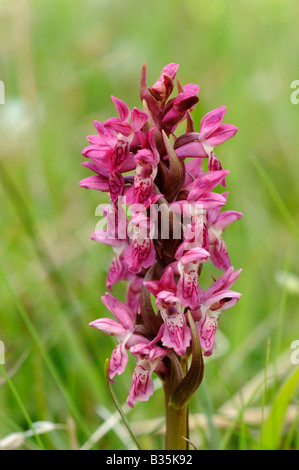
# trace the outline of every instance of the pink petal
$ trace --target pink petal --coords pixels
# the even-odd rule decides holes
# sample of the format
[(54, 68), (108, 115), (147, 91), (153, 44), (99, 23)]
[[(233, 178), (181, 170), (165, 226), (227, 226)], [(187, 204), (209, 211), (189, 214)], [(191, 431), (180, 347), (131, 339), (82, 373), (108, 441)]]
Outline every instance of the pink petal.
[(199, 322), (196, 326), (198, 331), (200, 343), (204, 350), (204, 355), (209, 356), (211, 355), (215, 346), (215, 335), (217, 327), (217, 319), (212, 318), (207, 313)]
[(160, 280), (156, 281), (144, 281), (144, 285), (156, 298), (160, 292), (164, 291), (176, 293), (176, 286), (175, 282), (173, 269), (170, 267), (166, 267)]
[(116, 238), (115, 235), (112, 234), (106, 230), (101, 230), (94, 232), (91, 237), (92, 240), (101, 243), (114, 247), (119, 247), (123, 245), (124, 245), (124, 241), (125, 240)]
[(180, 245), (175, 254), (175, 259), (179, 260), (183, 257), (185, 252), (196, 249), (200, 249), (209, 250), (209, 236), (206, 223), (197, 221), (195, 215), (194, 219), (196, 220), (191, 220), (191, 224), (188, 224), (183, 234), (184, 241)]
[(221, 123), (226, 112), (226, 106), (222, 106), (218, 108), (209, 112), (202, 118), (200, 126), (200, 137), (201, 141), (203, 141), (207, 139), (210, 135), (218, 129)]
[(238, 130), (237, 126), (231, 125), (221, 125), (216, 131), (207, 138), (206, 139), (206, 143), (213, 148), (223, 143), (234, 136)]
[(114, 381), (113, 378), (116, 375), (121, 375), (124, 371), (128, 362), (128, 355), (124, 344), (120, 342), (114, 349), (111, 356), (109, 363), (109, 378), (112, 383)]
[(122, 168), (125, 163), (125, 162), (129, 157), (129, 144), (126, 142), (118, 142), (118, 144), (116, 145), (111, 158), (110, 163), (110, 173), (112, 173)]
[(214, 223), (214, 226), (223, 230), (228, 226), (234, 222), (240, 219), (243, 215), (241, 212), (233, 211), (225, 211), (221, 213), (220, 213)]
[[(194, 182), (188, 198), (188, 200), (192, 199), (197, 199), (205, 192), (213, 190), (216, 186), (222, 182), (225, 177), (229, 174), (229, 170), (218, 171), (208, 172), (201, 174)], [(196, 198), (193, 196), (193, 192), (196, 196)]]
[(193, 181), (197, 179), (203, 172), (203, 168), (201, 167), (203, 160), (201, 159), (192, 159), (194, 160), (187, 161), (185, 164), (185, 169), (186, 173), (184, 187), (183, 189), (187, 189), (189, 190), (192, 185)]
[(110, 118), (105, 122), (105, 126), (109, 129), (110, 129), (117, 133), (121, 133), (123, 136), (128, 137), (132, 134), (132, 129), (130, 125), (127, 122), (121, 121), (117, 118)]
[(224, 241), (220, 238), (221, 239), (217, 239), (216, 243), (212, 245), (211, 244), (210, 250), (211, 260), (215, 266), (219, 269), (223, 269), (225, 272), (231, 265), (231, 264), (226, 245)]
[(134, 160), (134, 156), (127, 153), (126, 158), (121, 164), (119, 168), (120, 172), (123, 173), (134, 170), (136, 166), (136, 164)]
[(202, 144), (203, 143), (201, 143), (197, 141), (193, 141), (179, 147), (175, 149), (176, 154), (178, 158), (204, 158), (208, 157), (207, 153)]
[(111, 290), (111, 287), (115, 284), (119, 282), (120, 280), (124, 279), (127, 273), (127, 266), (123, 259), (120, 258), (120, 256), (115, 256), (111, 264), (107, 277), (107, 282), (106, 284), (108, 289)]
[(161, 315), (164, 321), (163, 325), (164, 329), (162, 339), (162, 344), (167, 347), (173, 348), (176, 353), (181, 357), (185, 355), (186, 351), (190, 344), (191, 338), (191, 333), (186, 321), (184, 314), (178, 311), (170, 314), (167, 314), (165, 310), (161, 310)]
[(189, 196), (192, 203), (191, 197), (193, 196), (193, 200), (201, 204), (202, 209), (206, 209), (205, 210), (213, 208), (220, 207), (224, 206), (226, 204), (226, 200), (222, 195), (217, 193), (207, 192), (201, 195), (197, 198), (196, 197), (196, 191), (195, 191), (190, 195), (189, 193)]
[(106, 333), (106, 334), (118, 336), (124, 336), (127, 334), (127, 330), (124, 327), (124, 326), (113, 320), (108, 318), (102, 318), (91, 322), (89, 325)]
[(166, 356), (169, 351), (157, 346), (153, 347), (152, 347), (149, 353), (149, 357), (148, 355), (150, 361), (155, 363), (158, 361), (156, 360), (161, 360)]
[[(90, 144), (99, 146), (104, 147), (110, 147), (110, 145), (107, 145), (106, 139), (103, 139), (101, 135), (95, 134), (97, 135), (91, 135), (87, 136), (87, 138), (90, 143)], [(115, 137), (114, 136), (113, 141), (115, 141)]]
[(184, 87), (184, 92), (179, 94), (175, 99), (174, 97), (173, 106), (177, 112), (183, 113), (185, 112), (194, 106), (199, 100), (198, 96), (199, 88), (197, 85), (189, 84)]
[(86, 178), (80, 181), (79, 185), (82, 187), (89, 189), (93, 189), (105, 192), (109, 192), (109, 185), (108, 180), (106, 177), (99, 175), (94, 175)]
[(139, 360), (137, 363), (133, 373), (132, 384), (127, 401), (128, 406), (133, 407), (137, 401), (148, 401), (149, 397), (153, 395), (154, 391), (154, 387), (153, 380), (151, 374), (152, 372), (150, 362), (147, 360)]
[(90, 161), (84, 161), (86, 162), (82, 162), (81, 165), (89, 169), (98, 174), (107, 178), (108, 181), (108, 176), (109, 176), (106, 170), (98, 163), (97, 163)]
[(211, 310), (216, 312), (217, 311), (221, 312), (229, 309), (236, 305), (239, 300), (241, 296), (241, 294), (237, 292), (229, 290), (223, 290), (222, 292), (216, 293), (212, 295), (206, 300), (205, 305)]
[(154, 161), (156, 166), (159, 163), (160, 159), (160, 155), (157, 149), (155, 139), (155, 135), (154, 137), (155, 132), (154, 128), (151, 128), (148, 133), (148, 140), (152, 150), (154, 157)]
[(125, 185), (124, 179), (120, 172), (118, 171), (114, 171), (109, 177), (109, 189), (112, 202), (116, 202), (117, 198), (122, 195)]
[(186, 252), (179, 261), (183, 266), (184, 266), (190, 263), (197, 262), (204, 262), (208, 260), (210, 255), (205, 249), (201, 248), (195, 248)]
[(166, 113), (162, 120), (163, 124), (168, 124), (168, 126), (171, 124), (176, 124), (184, 115), (185, 111), (181, 111), (173, 106), (166, 112)]
[(188, 83), (183, 87), (184, 93), (189, 94), (195, 96), (197, 96), (199, 94), (200, 88), (197, 84)]
[(98, 132), (100, 141), (102, 145), (105, 145), (109, 147), (113, 147), (115, 145), (116, 139), (115, 133), (110, 129), (105, 126), (106, 125), (102, 123), (96, 120), (95, 119), (94, 124), (95, 127)]
[(141, 355), (146, 355), (147, 357), (150, 353), (152, 349), (152, 346), (147, 343), (143, 342), (140, 343), (130, 348), (130, 350), (131, 354), (137, 357)]
[(102, 301), (104, 304), (121, 324), (128, 330), (134, 331), (133, 316), (132, 312), (127, 305), (114, 298), (110, 293), (106, 293), (106, 295), (101, 297)]
[(157, 164), (156, 159), (152, 151), (148, 149), (140, 149), (142, 150), (138, 150), (135, 156), (135, 162), (138, 163), (143, 162), (151, 164), (151, 165), (156, 166)]
[[(210, 208), (207, 213), (207, 221), (209, 228), (214, 225), (220, 212), (221, 208), (222, 207), (217, 207), (215, 208)], [(224, 192), (226, 193), (222, 193), (222, 195), (227, 201), (228, 192)]]
[(152, 93), (156, 100), (161, 101), (166, 100), (172, 92), (173, 88), (173, 81), (177, 72), (179, 65), (174, 63), (170, 63), (163, 68), (159, 78), (155, 83), (150, 89), (151, 93)]
[(143, 284), (143, 278), (138, 276), (133, 276), (131, 280), (131, 281), (128, 282), (127, 286), (126, 299), (126, 303), (132, 311), (134, 313), (135, 317), (140, 308), (140, 301), (141, 291)]
[[(208, 170), (211, 171), (222, 171), (222, 167), (220, 162), (218, 158), (212, 150), (209, 154), (208, 165)], [(225, 182), (225, 178), (221, 183), (224, 188), (226, 186)]]
[(208, 298), (215, 293), (217, 293), (230, 288), (242, 272), (242, 268), (234, 272), (234, 269), (231, 265), (226, 272), (216, 281), (215, 281), (213, 285), (204, 292), (204, 298), (206, 299)]
[(93, 145), (89, 145), (91, 146), (88, 146), (82, 150), (82, 155), (86, 157), (86, 158), (97, 159), (101, 159), (105, 157), (108, 154), (106, 153), (111, 151), (111, 148), (106, 146)]
[(160, 78), (163, 78), (164, 75), (168, 75), (169, 76), (174, 80), (175, 77), (178, 69), (179, 68), (179, 64), (173, 63), (169, 63), (171, 64), (168, 64), (163, 68), (161, 73)]
[(160, 280), (161, 286), (163, 286), (163, 290), (168, 290), (171, 292), (175, 292), (176, 290), (176, 286), (175, 282), (173, 269), (170, 267), (166, 267), (163, 272), (162, 276)]
[(160, 281), (144, 281), (144, 285), (149, 292), (151, 293), (156, 297), (160, 291), (161, 289), (160, 285)]
[(156, 254), (154, 246), (152, 240), (148, 238), (145, 238), (141, 240), (133, 240), (133, 242), (128, 248), (125, 254), (125, 259), (128, 265), (128, 269), (133, 273), (139, 273), (143, 268), (147, 268), (151, 266), (154, 262), (156, 258)]
[(188, 272), (183, 271), (178, 282), (177, 289), (177, 294), (180, 300), (181, 304), (192, 309), (196, 308), (199, 304), (198, 277), (198, 265), (194, 266), (193, 265), (193, 269), (189, 268)]
[(180, 300), (177, 296), (177, 295), (172, 292), (170, 292), (167, 290), (161, 290), (158, 294), (156, 300), (156, 305), (159, 310), (161, 310), (165, 307), (166, 309), (165, 304), (169, 304), (169, 308), (177, 310), (177, 308), (175, 304), (179, 304)]
[[(126, 403), (131, 407), (135, 406), (136, 401), (147, 401), (154, 391), (152, 376), (153, 371), (154, 371), (168, 351), (165, 350), (159, 347), (154, 346), (148, 343), (143, 342), (130, 348), (130, 352), (137, 358), (136, 366), (133, 375), (132, 386)], [(161, 369), (165, 371), (165, 368)]]
[(131, 112), (130, 114), (130, 110), (126, 103), (119, 99), (111, 95), (111, 98), (116, 107), (117, 110), (119, 115), (120, 120), (123, 121), (128, 122), (130, 118)]
[(137, 345), (141, 344), (139, 343), (145, 344), (145, 343), (147, 344), (151, 342), (146, 338), (137, 334), (132, 334), (126, 343), (126, 348), (130, 349)]
[(142, 111), (135, 107), (134, 107), (132, 111), (131, 128), (136, 132), (140, 130), (145, 124), (148, 121), (149, 117), (146, 113)]

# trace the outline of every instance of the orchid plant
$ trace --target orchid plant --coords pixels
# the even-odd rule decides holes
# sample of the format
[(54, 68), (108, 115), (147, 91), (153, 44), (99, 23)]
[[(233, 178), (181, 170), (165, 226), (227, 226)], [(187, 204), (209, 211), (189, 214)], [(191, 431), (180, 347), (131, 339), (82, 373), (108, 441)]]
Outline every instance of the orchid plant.
[[(207, 113), (201, 120), (199, 133), (195, 131), (191, 112), (198, 102), (199, 86), (191, 83), (184, 86), (177, 80), (178, 95), (171, 97), (179, 64), (171, 63), (164, 67), (159, 78), (151, 88), (146, 85), (146, 65), (142, 69), (140, 91), (142, 110), (134, 107), (132, 112), (124, 101), (112, 96), (118, 115), (103, 122), (94, 121), (97, 133), (88, 137), (89, 145), (81, 153), (88, 159), (82, 164), (95, 173), (79, 182), (81, 186), (110, 194), (110, 203), (101, 207), (106, 222), (105, 226), (94, 233), (91, 238), (112, 247), (114, 255), (107, 277), (107, 292), (101, 299), (114, 318), (101, 318), (91, 322), (92, 326), (116, 338), (117, 342), (109, 362), (109, 380), (114, 383), (116, 376), (124, 372), (128, 362), (128, 352), (137, 360), (127, 401), (131, 408), (139, 401), (147, 401), (154, 392), (153, 372), (162, 380), (165, 394), (166, 420), (166, 448), (180, 450), (188, 447), (188, 401), (202, 381), (204, 370), (203, 356), (210, 356), (215, 346), (215, 334), (221, 313), (237, 304), (241, 294), (230, 289), (242, 271), (232, 268), (223, 233), (227, 227), (243, 215), (233, 210), (221, 211), (227, 202), (228, 192), (214, 192), (215, 188), (220, 185), (225, 188), (229, 170), (223, 170), (214, 148), (233, 137), (238, 130), (234, 125), (222, 124), (226, 110), (224, 105)], [(210, 262), (223, 273), (218, 279), (211, 278), (212, 285), (205, 291), (200, 287), (199, 280), (204, 264)], [(126, 298), (123, 303), (111, 294), (114, 285), (120, 281), (126, 281)], [(178, 136), (176, 130), (185, 128), (185, 132)]]

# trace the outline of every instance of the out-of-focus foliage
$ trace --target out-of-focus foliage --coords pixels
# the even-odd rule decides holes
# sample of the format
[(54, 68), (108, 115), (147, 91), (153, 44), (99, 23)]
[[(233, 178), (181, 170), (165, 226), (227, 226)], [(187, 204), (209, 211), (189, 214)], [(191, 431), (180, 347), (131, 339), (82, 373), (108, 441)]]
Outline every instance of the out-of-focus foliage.
[[(104, 363), (114, 344), (112, 339), (88, 327), (88, 323), (102, 315), (104, 310), (99, 297), (105, 292), (105, 279), (112, 256), (110, 249), (90, 241), (97, 220), (94, 210), (106, 198), (100, 193), (80, 189), (77, 182), (89, 174), (80, 164), (86, 135), (93, 133), (93, 119), (104, 120), (116, 114), (110, 94), (125, 100), (130, 107), (139, 106), (139, 77), (143, 62), (147, 63), (149, 85), (155, 82), (165, 64), (175, 61), (181, 65), (178, 74), (183, 84), (191, 82), (200, 84), (200, 102), (194, 117), (197, 129), (203, 114), (224, 104), (228, 107), (225, 122), (239, 126), (237, 136), (217, 151), (224, 168), (228, 168), (229, 208), (244, 212), (244, 218), (226, 231), (225, 237), (234, 267), (244, 269), (236, 287), (243, 295), (238, 305), (221, 319), (215, 356), (207, 361), (204, 385), (191, 404), (192, 413), (204, 413), (207, 422), (205, 431), (194, 430), (194, 439), (201, 447), (256, 448), (268, 440), (260, 440), (261, 418), (270, 408), (281, 382), (297, 366), (290, 363), (291, 343), (299, 338), (298, 309), (298, 289), (289, 289), (288, 276), (298, 276), (299, 215), (298, 211), (299, 137), (299, 106), (291, 103), (291, 82), (298, 79), (298, 2), (289, 0), (208, 0), (163, 0), (140, 1), (134, 0), (14, 0), (0, 2), (0, 78), (5, 84), (5, 104), (0, 106), (0, 171), (1, 229), (0, 262), (14, 293), (10, 293), (2, 278), (0, 286), (0, 338), (5, 344), (6, 370), (14, 373), (12, 381), (32, 421), (49, 421), (63, 424), (62, 428), (40, 437), (45, 447), (60, 449), (80, 446), (107, 418), (107, 410), (115, 412), (104, 381)], [(0, 439), (12, 432), (28, 429), (28, 423), (10, 387), (0, 378)], [(244, 403), (233, 427), (215, 425), (215, 414), (242, 387), (246, 387), (261, 372), (256, 402)], [(144, 423), (163, 414), (163, 395), (160, 389), (149, 403), (139, 404), (129, 415), (130, 420)], [(102, 436), (94, 448), (115, 449), (130, 446), (117, 426)], [(295, 406), (289, 428), (282, 427), (281, 439), (274, 445), (296, 447), (296, 398), (295, 393), (288, 404)], [(117, 379), (114, 388), (121, 403), (126, 397), (134, 364), (130, 363), (125, 374)], [(47, 358), (54, 367), (54, 375), (20, 315), (18, 302), (34, 326)], [(144, 448), (163, 448), (163, 437), (148, 435), (140, 439)], [(277, 380), (263, 387), (268, 338), (270, 338), (269, 367)], [(249, 404), (262, 410), (252, 425), (246, 417)], [(23, 445), (36, 446), (40, 442), (31, 436)], [(124, 285), (115, 288), (116, 295), (123, 298)], [(279, 358), (286, 349), (285, 361)], [(77, 420), (74, 405), (80, 416)]]

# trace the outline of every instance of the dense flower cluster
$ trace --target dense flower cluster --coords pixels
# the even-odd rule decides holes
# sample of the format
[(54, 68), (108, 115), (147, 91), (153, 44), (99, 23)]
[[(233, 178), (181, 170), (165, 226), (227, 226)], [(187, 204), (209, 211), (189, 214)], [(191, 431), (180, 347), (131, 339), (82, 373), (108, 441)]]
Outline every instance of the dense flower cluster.
[[(202, 118), (199, 132), (195, 131), (191, 113), (198, 101), (199, 86), (192, 84), (184, 86), (177, 79), (178, 95), (171, 99), (178, 65), (171, 63), (164, 67), (159, 78), (152, 87), (146, 87), (146, 66), (142, 71), (140, 91), (143, 110), (135, 108), (131, 111), (123, 101), (111, 96), (119, 115), (104, 122), (94, 122), (97, 133), (88, 137), (90, 145), (81, 152), (88, 160), (82, 164), (95, 173), (80, 182), (80, 186), (110, 193), (110, 202), (102, 210), (107, 222), (105, 227), (92, 235), (92, 239), (111, 246), (115, 255), (108, 273), (107, 287), (110, 292), (114, 284), (122, 280), (127, 282), (126, 301), (122, 302), (107, 292), (101, 299), (115, 319), (101, 317), (90, 325), (116, 337), (118, 343), (112, 353), (109, 366), (110, 380), (124, 371), (128, 361), (128, 350), (137, 360), (127, 404), (133, 407), (137, 400), (146, 401), (153, 393), (152, 372), (156, 372), (161, 376), (169, 374), (168, 355), (174, 355), (179, 359), (190, 353), (193, 339), (187, 312), (191, 313), (205, 357), (212, 354), (217, 323), (221, 313), (236, 304), (241, 294), (230, 289), (242, 270), (234, 271), (222, 236), (227, 226), (241, 217), (242, 213), (230, 210), (221, 211), (227, 200), (228, 192), (218, 193), (212, 191), (219, 185), (225, 186), (229, 171), (223, 169), (213, 149), (234, 136), (237, 130), (235, 126), (222, 123), (226, 110), (225, 105), (208, 113)], [(199, 279), (203, 265), (209, 260), (224, 273), (205, 292), (200, 288)], [(183, 120), (186, 124), (186, 132), (179, 136), (175, 134), (177, 127), (181, 129)], [(151, 293), (154, 297), (156, 310), (152, 305)], [(207, 158), (207, 172), (202, 166)]]

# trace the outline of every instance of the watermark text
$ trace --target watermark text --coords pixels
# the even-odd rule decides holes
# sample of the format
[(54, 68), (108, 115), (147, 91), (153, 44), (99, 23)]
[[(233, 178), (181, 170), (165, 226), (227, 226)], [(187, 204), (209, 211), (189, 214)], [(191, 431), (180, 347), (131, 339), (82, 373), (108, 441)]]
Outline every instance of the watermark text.
[(292, 80), (290, 87), (291, 89), (295, 89), (296, 90), (292, 92), (290, 97), (291, 103), (296, 105), (299, 104), (299, 80), (294, 80), (293, 82)]
[(294, 350), (291, 354), (290, 359), (290, 360), (293, 365), (298, 365), (299, 363), (299, 340), (294, 340), (291, 344), (290, 348)]

